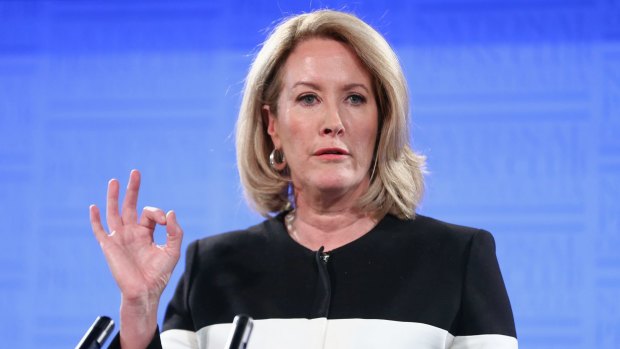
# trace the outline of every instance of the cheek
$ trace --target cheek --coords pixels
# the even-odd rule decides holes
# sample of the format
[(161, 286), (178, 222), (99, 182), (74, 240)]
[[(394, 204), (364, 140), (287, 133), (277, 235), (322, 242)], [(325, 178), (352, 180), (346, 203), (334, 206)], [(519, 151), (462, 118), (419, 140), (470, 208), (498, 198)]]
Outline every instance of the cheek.
[(378, 133), (378, 124), (375, 120), (374, 122), (369, 122), (362, 125), (359, 125), (357, 131), (360, 136), (360, 139), (363, 143), (365, 148), (370, 148), (372, 153), (374, 149)]
[(314, 134), (312, 131), (314, 126), (310, 123), (313, 118), (290, 109), (285, 112), (282, 116), (281, 123), (281, 134), (286, 134), (287, 139), (294, 145), (298, 144), (302, 139), (307, 138)]
[(279, 122), (279, 134), (285, 154), (288, 156), (289, 162), (295, 162), (295, 159), (299, 159), (303, 155), (304, 145), (308, 143), (309, 131), (299, 120), (290, 114), (287, 109), (286, 114), (283, 113)]

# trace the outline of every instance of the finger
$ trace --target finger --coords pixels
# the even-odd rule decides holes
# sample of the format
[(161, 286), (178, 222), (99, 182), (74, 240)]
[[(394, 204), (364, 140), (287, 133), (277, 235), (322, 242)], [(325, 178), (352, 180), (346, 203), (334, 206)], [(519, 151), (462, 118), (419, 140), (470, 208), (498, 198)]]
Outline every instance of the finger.
[(111, 231), (118, 231), (122, 225), (122, 221), (119, 215), (118, 205), (119, 189), (119, 182), (115, 179), (111, 179), (108, 184), (107, 198), (106, 207), (106, 219), (108, 227)]
[(166, 216), (166, 222), (167, 220), (166, 229), (167, 233), (166, 248), (172, 253), (176, 255), (180, 255), (181, 244), (183, 235), (183, 231), (177, 221), (176, 215), (174, 211), (169, 211)]
[(163, 210), (153, 207), (148, 206), (143, 208), (139, 224), (148, 228), (152, 230), (155, 229), (156, 224), (166, 225), (166, 216)]
[(128, 224), (135, 224), (137, 221), (137, 207), (138, 194), (140, 185), (141, 177), (139, 171), (135, 169), (131, 171), (129, 181), (125, 195), (122, 208), (122, 219), (123, 223)]
[(101, 245), (105, 240), (107, 238), (107, 234), (103, 226), (102, 226), (99, 209), (94, 205), (90, 205), (89, 209), (91, 226), (95, 236)]

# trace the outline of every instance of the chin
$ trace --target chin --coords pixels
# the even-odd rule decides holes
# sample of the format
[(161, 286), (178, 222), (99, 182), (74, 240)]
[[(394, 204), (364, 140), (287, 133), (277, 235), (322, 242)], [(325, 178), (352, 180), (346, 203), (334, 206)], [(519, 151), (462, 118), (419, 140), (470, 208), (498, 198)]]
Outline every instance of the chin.
[(358, 187), (364, 181), (358, 178), (351, 178), (351, 176), (347, 176), (330, 174), (331, 175), (325, 175), (313, 184), (321, 190), (328, 191), (346, 191), (352, 188)]

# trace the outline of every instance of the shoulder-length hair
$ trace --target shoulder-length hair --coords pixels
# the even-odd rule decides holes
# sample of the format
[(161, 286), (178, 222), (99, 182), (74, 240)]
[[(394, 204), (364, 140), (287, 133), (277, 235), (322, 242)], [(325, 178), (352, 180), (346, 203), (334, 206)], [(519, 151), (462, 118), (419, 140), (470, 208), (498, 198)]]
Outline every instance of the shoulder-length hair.
[(414, 217), (416, 208), (420, 201), (424, 190), (423, 174), (425, 167), (425, 157), (414, 152), (409, 145), (408, 110), (408, 93), (405, 78), (396, 55), (384, 38), (370, 26), (353, 15), (331, 10), (321, 10), (285, 19), (274, 29), (255, 58), (245, 81), (244, 92), (237, 123), (236, 141), (238, 169), (247, 200), (263, 216), (289, 208), (289, 190), (290, 179), (271, 169), (268, 158), (274, 146), (267, 132), (267, 125), (262, 116), (262, 107), (267, 104), (277, 116), (277, 101), (281, 88), (282, 67), (295, 46), (303, 40), (314, 37), (329, 38), (342, 42), (351, 47), (372, 76), (378, 110), (379, 128), (373, 164), (369, 170), (370, 184), (368, 191), (359, 199), (358, 206), (363, 211), (378, 217), (390, 213), (402, 219)]

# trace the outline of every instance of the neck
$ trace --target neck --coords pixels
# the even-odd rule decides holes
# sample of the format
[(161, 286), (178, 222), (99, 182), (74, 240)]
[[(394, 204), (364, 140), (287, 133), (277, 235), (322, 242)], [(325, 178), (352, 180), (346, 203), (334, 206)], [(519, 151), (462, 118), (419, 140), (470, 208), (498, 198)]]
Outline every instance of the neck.
[(379, 217), (375, 217), (358, 209), (355, 204), (360, 195), (343, 195), (326, 201), (326, 195), (321, 196), (317, 199), (307, 200), (311, 198), (316, 198), (316, 196), (308, 196), (302, 191), (296, 191), (295, 199), (296, 205), (296, 210), (287, 216), (287, 228), (292, 238), (302, 245), (312, 250), (318, 250), (322, 245), (328, 251), (345, 245), (363, 236), (375, 226)]

